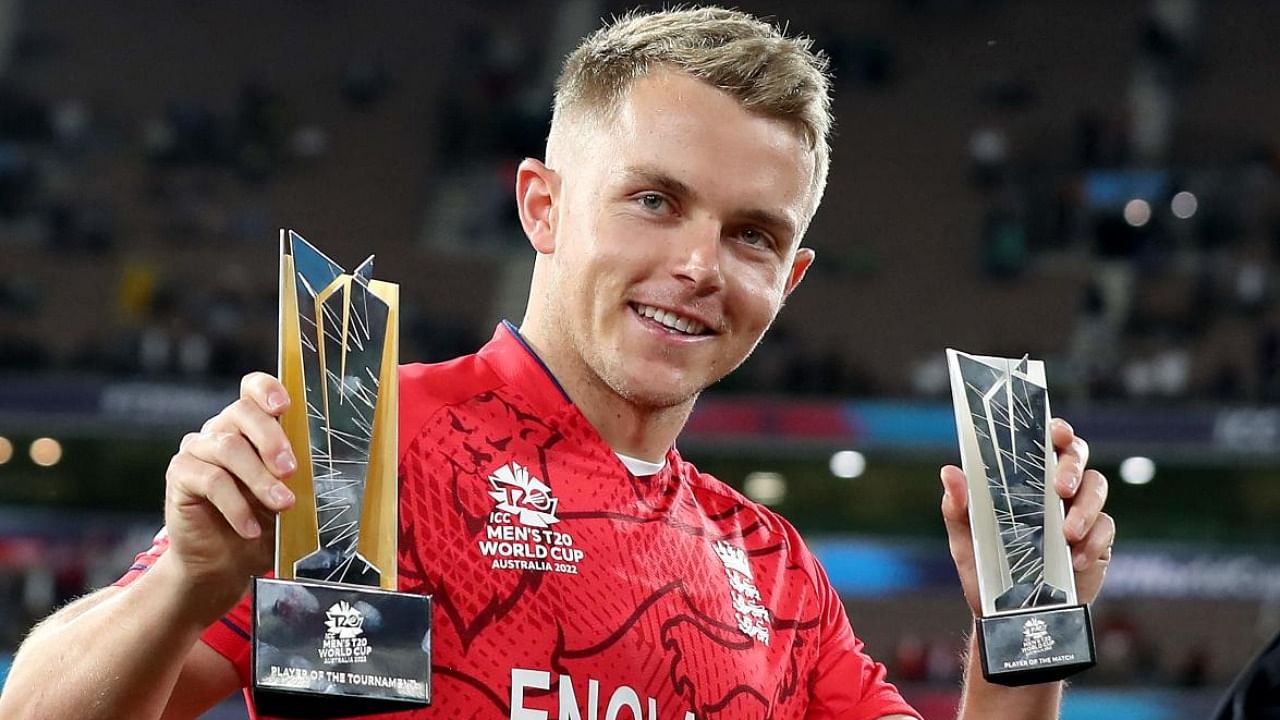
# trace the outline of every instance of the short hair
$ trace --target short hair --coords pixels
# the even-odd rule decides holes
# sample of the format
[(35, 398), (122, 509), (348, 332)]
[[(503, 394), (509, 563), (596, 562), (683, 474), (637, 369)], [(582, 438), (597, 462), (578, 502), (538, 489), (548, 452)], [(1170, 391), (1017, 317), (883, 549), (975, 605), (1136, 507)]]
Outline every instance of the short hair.
[(832, 125), (828, 58), (812, 49), (813, 41), (805, 36), (788, 37), (783, 29), (742, 12), (715, 7), (699, 7), (652, 12), (633, 11), (613, 20), (587, 37), (567, 58), (556, 84), (552, 128), (569, 116), (582, 112), (594, 119), (608, 118), (618, 108), (633, 82), (659, 67), (677, 70), (730, 94), (749, 112), (788, 123), (800, 133), (814, 157), (814, 175), (810, 184), (814, 209), (825, 187), (830, 153), (828, 138)]

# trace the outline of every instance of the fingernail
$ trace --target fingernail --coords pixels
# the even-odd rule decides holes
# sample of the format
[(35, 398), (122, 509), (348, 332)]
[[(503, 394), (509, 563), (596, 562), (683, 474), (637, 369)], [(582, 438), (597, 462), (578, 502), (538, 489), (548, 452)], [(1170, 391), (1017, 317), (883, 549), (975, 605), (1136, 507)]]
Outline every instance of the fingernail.
[(284, 507), (290, 505), (295, 499), (294, 494), (282, 483), (277, 483), (269, 489), (269, 495), (277, 507)]
[(261, 533), (261, 526), (255, 519), (249, 518), (244, 524), (244, 533), (247, 538), (257, 538)]
[(269, 408), (274, 411), (282, 409), (287, 404), (287, 397), (282, 393), (277, 391), (269, 394), (267, 400)]
[(276, 464), (278, 469), (283, 472), (292, 472), (296, 466), (296, 461), (291, 451), (286, 449), (280, 452), (276, 459)]
[(1077, 554), (1073, 554), (1073, 566), (1076, 570), (1080, 571), (1084, 570), (1087, 564), (1087, 561), (1083, 554), (1075, 553)]

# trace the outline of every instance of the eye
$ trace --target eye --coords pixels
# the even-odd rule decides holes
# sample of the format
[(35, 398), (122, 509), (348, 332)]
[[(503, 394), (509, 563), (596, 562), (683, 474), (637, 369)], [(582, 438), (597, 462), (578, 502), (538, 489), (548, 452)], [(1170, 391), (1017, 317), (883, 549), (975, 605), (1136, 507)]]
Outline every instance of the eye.
[(752, 247), (765, 248), (772, 247), (773, 243), (771, 237), (766, 233), (756, 228), (748, 227), (739, 232), (739, 236), (744, 244)]
[(637, 200), (644, 209), (654, 212), (662, 211), (668, 204), (667, 199), (662, 195), (658, 193), (645, 193), (638, 196)]

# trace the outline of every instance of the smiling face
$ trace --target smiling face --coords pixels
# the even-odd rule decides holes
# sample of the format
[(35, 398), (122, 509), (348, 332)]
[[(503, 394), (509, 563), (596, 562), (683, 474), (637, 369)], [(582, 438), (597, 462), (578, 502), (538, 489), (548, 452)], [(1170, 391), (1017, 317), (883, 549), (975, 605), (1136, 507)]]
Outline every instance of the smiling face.
[(603, 386), (635, 405), (660, 409), (690, 402), (699, 392), (734, 369), (750, 354), (813, 258), (810, 250), (796, 250), (811, 213), (813, 156), (798, 133), (786, 123), (750, 114), (728, 95), (685, 74), (659, 70), (636, 81), (609, 121), (574, 123), (573, 148), (557, 144), (557, 172), (546, 170), (548, 195), (545, 224), (533, 222), (522, 179), (522, 220), (539, 255), (526, 323), (548, 361), (571, 391), (578, 380)]

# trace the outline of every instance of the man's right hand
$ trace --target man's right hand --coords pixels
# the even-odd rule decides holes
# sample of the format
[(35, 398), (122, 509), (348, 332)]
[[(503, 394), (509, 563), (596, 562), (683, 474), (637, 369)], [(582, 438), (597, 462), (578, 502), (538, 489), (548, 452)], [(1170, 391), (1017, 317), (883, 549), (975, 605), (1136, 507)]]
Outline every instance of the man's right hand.
[(282, 384), (275, 378), (260, 372), (244, 376), (239, 399), (205, 423), (200, 432), (186, 434), (176, 455), (172, 458), (166, 476), (165, 520), (170, 544), (163, 559), (177, 571), (190, 592), (201, 594), (214, 616), (206, 619), (211, 623), (245, 593), (249, 577), (269, 570), (274, 552), (274, 514), (293, 506), (295, 497), (282, 481), (296, 469), (297, 462), (278, 419), (291, 402)]

